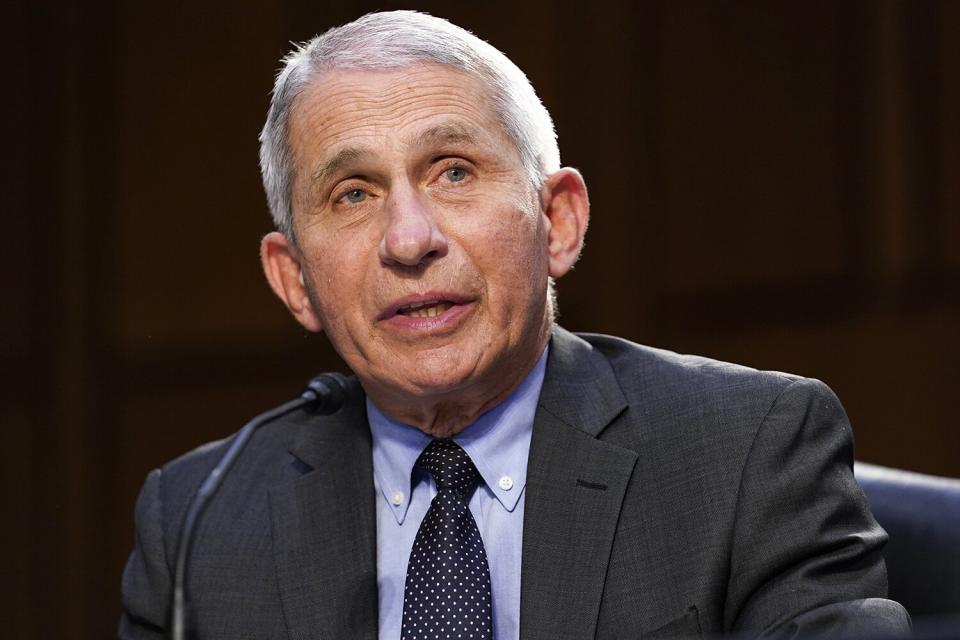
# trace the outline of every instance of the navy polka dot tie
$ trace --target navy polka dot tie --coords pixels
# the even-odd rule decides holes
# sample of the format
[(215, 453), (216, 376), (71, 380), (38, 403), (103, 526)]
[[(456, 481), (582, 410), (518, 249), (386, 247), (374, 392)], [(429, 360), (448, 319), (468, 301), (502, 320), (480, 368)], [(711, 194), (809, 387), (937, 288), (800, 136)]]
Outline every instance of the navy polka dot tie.
[(428, 640), (459, 639), (492, 640), (491, 593), (489, 569), (485, 550), (475, 521), (468, 507), (469, 498), (480, 477), (468, 454), (453, 441), (434, 439), (419, 457), (416, 465), (430, 472), (436, 483), (438, 492), (420, 526), (410, 556), (406, 577), (401, 640)]

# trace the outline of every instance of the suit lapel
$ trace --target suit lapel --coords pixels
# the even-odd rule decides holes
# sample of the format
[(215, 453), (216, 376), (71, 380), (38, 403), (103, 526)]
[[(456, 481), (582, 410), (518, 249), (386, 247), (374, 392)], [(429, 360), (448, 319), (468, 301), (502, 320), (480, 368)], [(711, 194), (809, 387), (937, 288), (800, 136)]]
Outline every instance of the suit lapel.
[(270, 498), (275, 560), (281, 599), (290, 639), (333, 640), (341, 638), (364, 638), (374, 640), (377, 636), (377, 591), (375, 513), (370, 437), (362, 399), (328, 418), (301, 425), (301, 435), (291, 449), (292, 457), (287, 483), (272, 490)]
[(596, 436), (627, 407), (609, 363), (587, 343), (559, 328), (554, 331), (545, 379), (534, 424), (527, 478), (521, 577), (521, 639), (528, 640), (594, 636), (609, 556), (624, 495), (637, 458), (634, 452), (597, 440)]

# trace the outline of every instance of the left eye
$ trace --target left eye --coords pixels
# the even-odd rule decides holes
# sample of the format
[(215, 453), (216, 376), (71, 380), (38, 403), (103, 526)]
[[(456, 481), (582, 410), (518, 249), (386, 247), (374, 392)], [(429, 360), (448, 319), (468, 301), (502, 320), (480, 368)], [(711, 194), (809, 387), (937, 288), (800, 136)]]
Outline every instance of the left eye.
[(460, 167), (453, 167), (444, 171), (444, 176), (451, 182), (459, 182), (464, 180), (467, 176), (466, 170)]

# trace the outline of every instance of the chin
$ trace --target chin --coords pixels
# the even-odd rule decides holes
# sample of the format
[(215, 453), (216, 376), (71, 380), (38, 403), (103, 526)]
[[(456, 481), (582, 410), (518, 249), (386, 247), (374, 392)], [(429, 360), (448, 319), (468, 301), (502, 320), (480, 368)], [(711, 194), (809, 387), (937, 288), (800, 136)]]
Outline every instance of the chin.
[(408, 388), (413, 393), (420, 396), (432, 396), (441, 395), (454, 391), (468, 383), (469, 379), (477, 372), (477, 362), (466, 362), (461, 358), (418, 358), (411, 366), (399, 368), (402, 378), (398, 380), (398, 386)]
[(401, 384), (411, 389), (414, 394), (421, 396), (431, 396), (442, 395), (453, 391), (460, 387), (465, 381), (467, 376), (462, 376), (452, 373), (450, 369), (445, 369), (433, 371), (425, 371), (421, 369), (407, 377)]

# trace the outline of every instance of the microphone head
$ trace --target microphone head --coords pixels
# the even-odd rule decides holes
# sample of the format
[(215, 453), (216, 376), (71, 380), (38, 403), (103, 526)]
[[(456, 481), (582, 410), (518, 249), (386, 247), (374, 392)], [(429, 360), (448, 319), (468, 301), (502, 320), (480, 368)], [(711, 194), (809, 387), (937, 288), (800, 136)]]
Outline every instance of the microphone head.
[(342, 406), (348, 395), (348, 384), (347, 377), (339, 373), (323, 373), (310, 380), (301, 397), (311, 403), (306, 408), (312, 412), (326, 415), (334, 413)]

